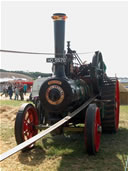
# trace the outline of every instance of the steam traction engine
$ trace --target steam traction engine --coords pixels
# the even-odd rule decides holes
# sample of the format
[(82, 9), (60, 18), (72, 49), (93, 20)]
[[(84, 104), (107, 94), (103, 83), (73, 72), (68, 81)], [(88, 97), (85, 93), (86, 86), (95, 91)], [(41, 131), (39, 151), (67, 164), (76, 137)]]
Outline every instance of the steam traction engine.
[[(38, 133), (38, 129), (40, 129), (45, 126), (50, 126), (54, 124), (62, 119), (70, 113), (71, 113), (82, 105), (90, 99), (93, 98), (93, 100), (81, 110), (78, 114), (71, 118), (68, 122), (57, 129), (61, 131), (64, 126), (75, 126), (78, 124), (84, 124), (84, 130), (85, 144), (88, 154), (95, 154), (99, 149), (101, 132), (117, 132), (118, 128), (119, 120), (119, 84), (117, 78), (113, 78), (107, 77), (105, 72), (106, 68), (102, 56), (101, 52), (97, 51), (94, 55), (90, 64), (84, 64), (81, 60), (76, 52), (70, 48), (70, 42), (67, 43), (67, 53), (65, 53), (64, 46), (65, 29), (65, 25), (66, 15), (61, 13), (57, 13), (52, 16), (52, 18), (54, 21), (54, 27), (55, 49), (55, 58), (48, 58), (46, 62), (52, 62), (53, 76), (44, 80), (37, 85), (38, 89), (36, 94), (34, 94), (34, 90), (35, 84), (33, 87), (32, 97), (34, 104), (23, 104), (19, 110), (16, 118), (15, 127), (15, 135), (17, 144), (19, 144), (34, 136)], [(35, 144), (33, 144), (24, 149), (29, 149)]]

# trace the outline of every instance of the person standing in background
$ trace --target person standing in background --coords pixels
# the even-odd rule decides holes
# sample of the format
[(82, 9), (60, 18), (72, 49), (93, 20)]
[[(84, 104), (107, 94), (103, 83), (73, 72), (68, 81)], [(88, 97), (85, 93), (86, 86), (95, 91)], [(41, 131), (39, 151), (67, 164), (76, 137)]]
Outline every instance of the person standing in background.
[(15, 93), (15, 100), (18, 100), (19, 98), (19, 91), (18, 87), (15, 87), (14, 91)]
[(6, 98), (8, 95), (8, 89), (7, 85), (4, 85), (3, 88), (1, 96), (5, 95)]
[(9, 85), (8, 89), (8, 93), (11, 100), (12, 100), (13, 93), (12, 86), (13, 85)]
[(24, 90), (22, 84), (21, 87), (19, 89), (19, 93), (21, 100), (24, 100)]
[(24, 89), (24, 93), (26, 96), (27, 88), (27, 84), (24, 84), (23, 89)]

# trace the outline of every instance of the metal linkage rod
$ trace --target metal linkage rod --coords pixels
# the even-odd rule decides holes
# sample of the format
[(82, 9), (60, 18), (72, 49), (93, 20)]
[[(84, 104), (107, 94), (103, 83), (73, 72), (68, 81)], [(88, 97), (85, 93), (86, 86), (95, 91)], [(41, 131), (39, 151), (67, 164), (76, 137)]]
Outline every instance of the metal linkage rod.
[(81, 64), (81, 63), (79, 59), (77, 58), (76, 54), (73, 54), (73, 56), (78, 62), (80, 66)]
[(78, 108), (74, 111), (73, 112), (68, 114), (68, 116), (64, 117), (62, 120), (58, 121), (58, 122), (47, 129), (40, 132), (40, 133), (33, 137), (27, 140), (13, 148), (4, 153), (0, 155), (0, 161), (4, 160), (5, 159), (19, 151), (28, 146), (32, 144), (43, 137), (57, 128), (65, 123), (80, 112), (82, 110), (86, 107), (93, 101), (94, 101), (97, 96), (97, 95), (91, 98)]
[(82, 61), (76, 52), (75, 55), (78, 61), (79, 60), (82, 66), (83, 63)]

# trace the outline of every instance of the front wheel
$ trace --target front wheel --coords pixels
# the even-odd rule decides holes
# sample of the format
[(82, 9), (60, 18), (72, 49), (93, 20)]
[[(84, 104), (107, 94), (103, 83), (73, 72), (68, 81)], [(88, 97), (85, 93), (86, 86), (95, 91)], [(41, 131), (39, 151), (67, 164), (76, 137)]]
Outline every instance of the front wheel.
[[(32, 104), (23, 104), (17, 114), (15, 124), (15, 137), (17, 144), (19, 144), (29, 139), (34, 136), (38, 133), (38, 131), (35, 126), (38, 125), (38, 119), (37, 112), (35, 108)], [(35, 145), (33, 144), (31, 144), (31, 145), (27, 147), (22, 150), (23, 151), (30, 149)]]
[(100, 111), (98, 107), (97, 108), (96, 104), (90, 104), (88, 108), (87, 108), (85, 120), (85, 146), (88, 154), (91, 155), (95, 155), (99, 150), (100, 145), (101, 129), (101, 128)]

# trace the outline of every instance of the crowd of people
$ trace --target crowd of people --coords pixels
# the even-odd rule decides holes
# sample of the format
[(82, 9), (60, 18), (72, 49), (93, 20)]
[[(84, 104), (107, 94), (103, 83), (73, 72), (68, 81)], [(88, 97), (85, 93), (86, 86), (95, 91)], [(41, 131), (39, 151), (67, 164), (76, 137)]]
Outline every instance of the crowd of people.
[(14, 93), (14, 100), (20, 100), (18, 99), (23, 100), (24, 100), (24, 95), (26, 95), (27, 89), (27, 84), (17, 84), (13, 83), (15, 84), (8, 83), (8, 84), (3, 85), (3, 91), (1, 95), (1, 96), (5, 95), (6, 98), (8, 95), (11, 100), (13, 96)]

